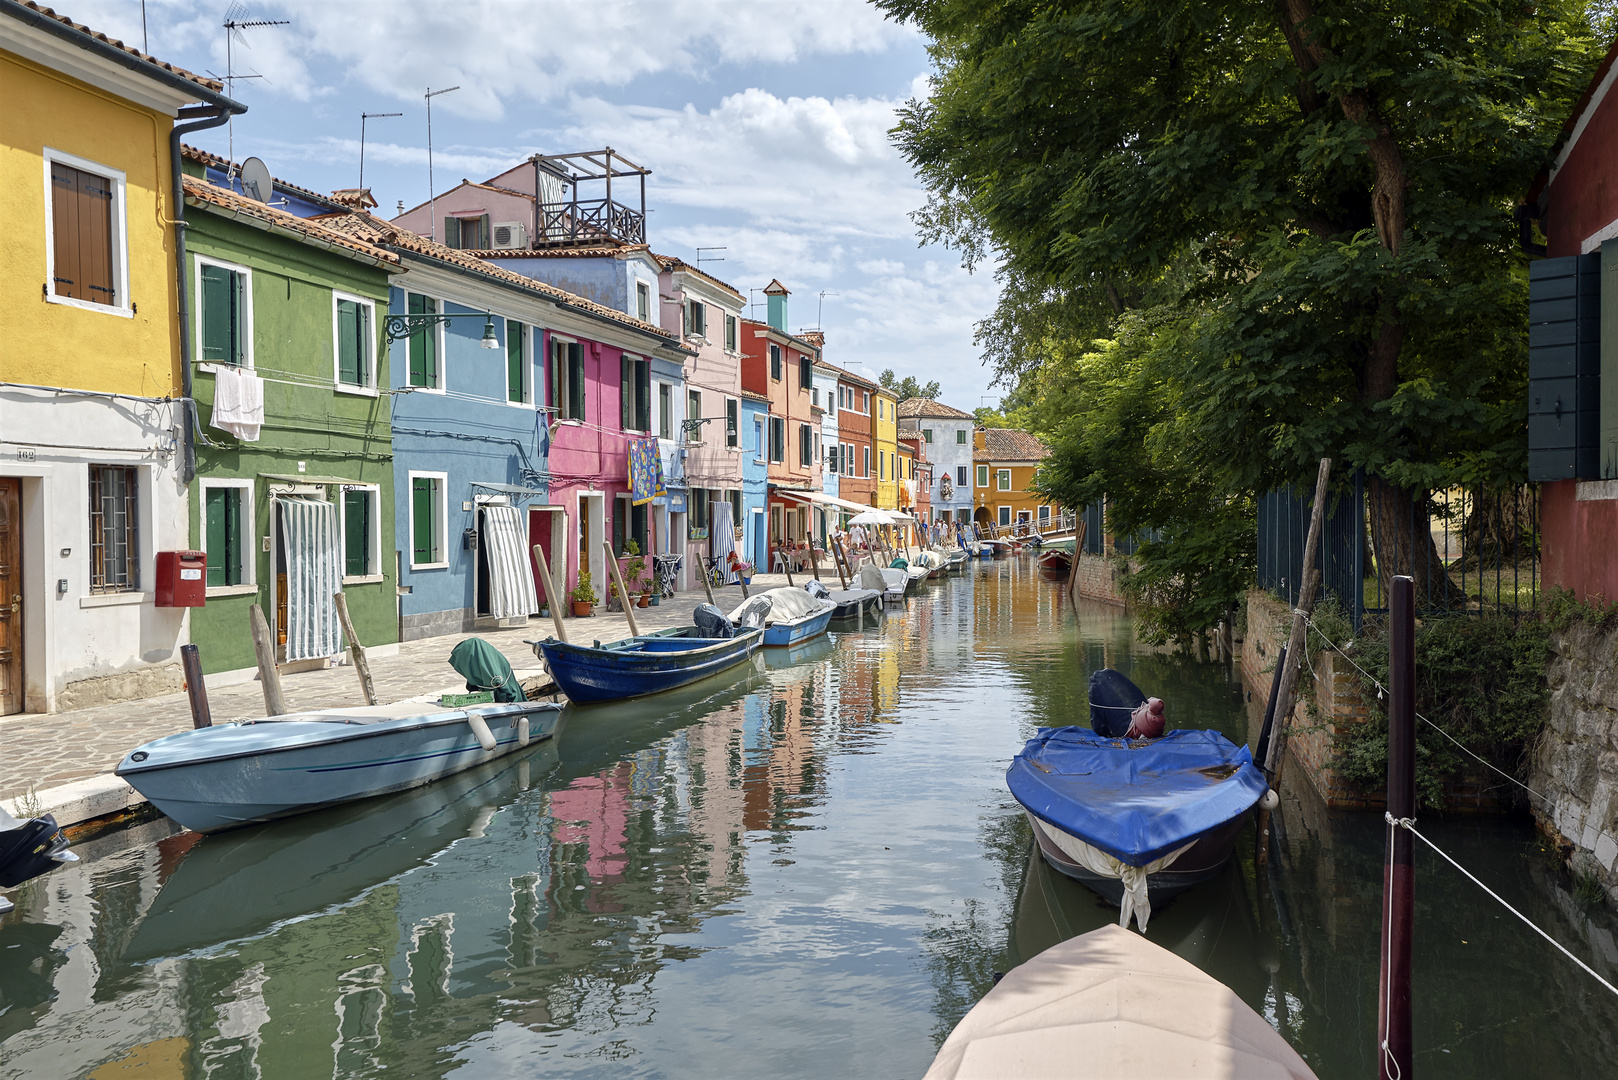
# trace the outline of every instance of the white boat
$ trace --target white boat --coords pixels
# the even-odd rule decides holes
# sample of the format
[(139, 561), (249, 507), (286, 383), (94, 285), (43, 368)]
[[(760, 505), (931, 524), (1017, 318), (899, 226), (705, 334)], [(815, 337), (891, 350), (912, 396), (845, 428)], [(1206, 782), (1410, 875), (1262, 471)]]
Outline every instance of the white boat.
[(1300, 1055), (1260, 1016), (1227, 987), (1177, 955), (1119, 926), (1109, 926), (1063, 941), (1010, 971), (961, 1019), (942, 1046), (923, 1080), (1042, 1080), (1046, 1078), (1203, 1078), (1214, 1080), (1317, 1080)]
[(388, 705), (301, 712), (180, 732), (147, 743), (126, 755), (115, 771), (153, 805), (187, 829), (211, 832), (284, 817), (327, 806), (416, 787), (507, 754), (553, 735), (562, 706), (539, 702), (490, 703), (450, 709), (430, 702), (409, 701)]

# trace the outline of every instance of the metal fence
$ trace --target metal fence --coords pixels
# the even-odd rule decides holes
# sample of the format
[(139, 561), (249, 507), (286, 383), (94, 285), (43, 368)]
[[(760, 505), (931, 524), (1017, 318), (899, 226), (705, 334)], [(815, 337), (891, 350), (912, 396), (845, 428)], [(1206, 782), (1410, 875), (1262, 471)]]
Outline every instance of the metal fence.
[(1086, 526), (1084, 542), (1084, 552), (1093, 555), (1103, 555), (1105, 547), (1105, 537), (1103, 529), (1103, 502), (1097, 501), (1086, 505), (1082, 512), (1082, 519)]
[[(1320, 571), (1322, 591), (1335, 597), (1358, 633), (1366, 615), (1386, 613), (1388, 578), (1377, 561), (1380, 548), (1396, 549), (1414, 553), (1399, 570), (1417, 577), (1417, 607), (1425, 612), (1520, 614), (1537, 609), (1539, 594), (1539, 494), (1537, 485), (1499, 488), (1455, 488), (1429, 493), (1424, 504), (1411, 504), (1406, 521), (1395, 523), (1380, 543), (1372, 536), (1363, 474), (1356, 473), (1351, 483), (1330, 494), (1314, 564)], [(1313, 493), (1302, 484), (1264, 494), (1258, 501), (1258, 586), (1281, 595), (1289, 605), (1297, 603)]]

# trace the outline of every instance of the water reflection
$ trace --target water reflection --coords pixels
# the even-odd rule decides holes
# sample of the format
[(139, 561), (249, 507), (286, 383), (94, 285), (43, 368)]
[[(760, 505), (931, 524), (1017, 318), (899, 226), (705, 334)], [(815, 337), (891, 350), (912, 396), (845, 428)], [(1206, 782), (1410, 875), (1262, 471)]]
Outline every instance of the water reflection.
[[(809, 643), (669, 696), (566, 712), (556, 741), (416, 792), (240, 832), (202, 838), (159, 822), (80, 846), (85, 861), (20, 889), (18, 911), (0, 921), (0, 1077), (336, 1077), (482, 1075), (739, 1076), (919, 1075), (952, 1025), (1009, 966), (1063, 938), (1116, 919), (1116, 911), (1031, 857), (1028, 828), (1002, 783), (1006, 761), (1037, 726), (1082, 719), (1087, 672), (1114, 665), (1170, 704), (1176, 721), (1246, 738), (1247, 712), (1227, 670), (1137, 646), (1120, 611), (1081, 605), (1078, 619), (1029, 563), (1008, 559), (930, 585), (878, 625)], [(1326, 1078), (1369, 1073), (1381, 835), (1372, 815), (1333, 815), (1293, 800), (1285, 808), (1267, 879), (1255, 881), (1250, 841), (1226, 873), (1153, 913), (1152, 936), (1224, 980), (1271, 1019)], [(1456, 882), (1421, 867), (1417, 1034), (1425, 1075), (1598, 1075), (1618, 1017), (1565, 966)], [(1520, 822), (1435, 823), (1438, 838), (1600, 965), (1618, 962), (1607, 917), (1578, 910)], [(1556, 1020), (1569, 1034), (1548, 1046), (1541, 1033)]]

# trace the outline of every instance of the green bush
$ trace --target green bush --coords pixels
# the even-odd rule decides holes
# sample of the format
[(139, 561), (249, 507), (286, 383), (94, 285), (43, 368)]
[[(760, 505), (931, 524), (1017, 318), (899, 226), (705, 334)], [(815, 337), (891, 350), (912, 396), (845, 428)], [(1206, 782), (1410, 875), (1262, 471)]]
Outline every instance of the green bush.
[[(1415, 642), (1416, 670), (1416, 712), (1432, 721), (1469, 750), (1508, 774), (1519, 775), (1527, 751), (1546, 723), (1549, 695), (1546, 679), (1550, 627), (1544, 618), (1456, 615), (1429, 619), (1418, 627)], [(1388, 644), (1385, 628), (1367, 626), (1352, 651), (1355, 660), (1372, 678), (1361, 678), (1368, 700), (1376, 706), (1369, 721), (1346, 728), (1335, 736), (1332, 765), (1344, 779), (1369, 790), (1385, 787), (1387, 764), (1387, 696), (1378, 693), (1377, 682), (1385, 688), (1388, 676)], [(1483, 768), (1433, 728), (1417, 720), (1417, 793), (1422, 807), (1441, 807), (1443, 784)]]

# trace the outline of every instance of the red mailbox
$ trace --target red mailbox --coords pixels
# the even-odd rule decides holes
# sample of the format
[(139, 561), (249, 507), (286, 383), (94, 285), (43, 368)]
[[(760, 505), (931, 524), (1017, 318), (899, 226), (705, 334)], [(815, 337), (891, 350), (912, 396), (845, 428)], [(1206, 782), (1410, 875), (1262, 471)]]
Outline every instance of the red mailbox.
[(205, 605), (206, 569), (206, 553), (201, 551), (159, 551), (156, 556), (156, 574), (155, 607), (199, 607)]

